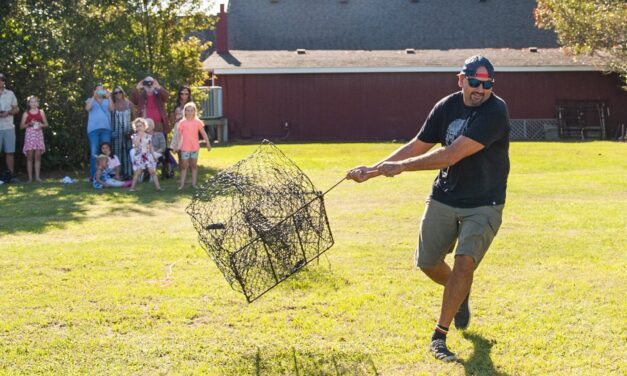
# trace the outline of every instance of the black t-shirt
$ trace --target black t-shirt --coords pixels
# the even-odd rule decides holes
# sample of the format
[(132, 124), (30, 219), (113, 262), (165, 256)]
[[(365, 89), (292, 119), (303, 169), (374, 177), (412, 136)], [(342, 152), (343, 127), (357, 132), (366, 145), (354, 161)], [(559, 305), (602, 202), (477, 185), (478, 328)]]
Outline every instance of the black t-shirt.
[(448, 205), (455, 207), (470, 208), (479, 206), (504, 204), (509, 166), (509, 136), (510, 126), (507, 105), (502, 99), (493, 94), (484, 103), (477, 107), (469, 107), (464, 104), (461, 90), (444, 98), (435, 105), (416, 137), (425, 143), (439, 143), (447, 147), (458, 137), (462, 135), (482, 144), (484, 148), (478, 152), (463, 159), (454, 165), (441, 170), (434, 181), (431, 198)]

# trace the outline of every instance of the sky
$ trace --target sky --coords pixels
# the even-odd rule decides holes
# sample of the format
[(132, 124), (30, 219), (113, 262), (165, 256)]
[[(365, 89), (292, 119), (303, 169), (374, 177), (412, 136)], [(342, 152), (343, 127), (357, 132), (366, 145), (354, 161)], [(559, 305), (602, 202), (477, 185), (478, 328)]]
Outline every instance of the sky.
[(228, 0), (205, 0), (213, 3), (210, 12), (210, 14), (215, 14), (219, 13), (220, 4), (225, 4), (225, 8), (228, 7)]

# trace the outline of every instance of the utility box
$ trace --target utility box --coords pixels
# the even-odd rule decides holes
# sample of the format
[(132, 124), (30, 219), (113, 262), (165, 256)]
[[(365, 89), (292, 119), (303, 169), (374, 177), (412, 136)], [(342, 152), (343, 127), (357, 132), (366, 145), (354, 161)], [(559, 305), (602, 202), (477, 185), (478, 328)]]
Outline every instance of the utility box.
[(222, 102), (222, 87), (218, 86), (204, 86), (194, 88), (201, 92), (200, 98), (197, 102), (199, 109), (199, 118), (204, 122), (206, 131), (211, 139), (216, 138), (219, 143), (224, 143), (228, 142), (228, 119), (223, 117)]
[(217, 119), (223, 117), (222, 108), (222, 87), (218, 86), (211, 86), (209, 87), (202, 87), (200, 88), (203, 94), (201, 98), (201, 112), (200, 119)]

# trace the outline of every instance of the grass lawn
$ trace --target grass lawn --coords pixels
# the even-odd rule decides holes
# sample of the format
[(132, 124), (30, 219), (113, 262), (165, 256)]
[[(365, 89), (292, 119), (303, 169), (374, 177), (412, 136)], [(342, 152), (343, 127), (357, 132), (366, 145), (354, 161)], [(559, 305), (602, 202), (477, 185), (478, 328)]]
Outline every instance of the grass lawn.
[[(409, 173), (393, 178), (379, 178), (363, 184), (344, 182), (324, 197), (336, 244), (322, 258), (251, 304), (231, 288), (201, 247), (185, 210), (193, 192), (190, 188), (179, 193), (173, 180), (164, 182), (165, 192), (155, 192), (152, 185), (143, 183), (135, 194), (120, 190), (94, 191), (85, 182), (67, 186), (50, 180), (42, 184), (0, 186), (0, 374), (97, 374), (324, 375), (602, 375), (627, 373), (627, 245), (627, 144), (605, 142), (547, 143), (512, 143), (511, 148), (511, 172), (503, 226), (475, 276), (471, 300), (473, 317), (468, 331), (450, 331), (448, 344), (464, 361), (449, 365), (435, 360), (428, 351), (429, 336), (439, 312), (442, 290), (413, 267), (413, 254), (420, 219), (435, 171)], [(279, 146), (306, 173), (321, 191), (338, 181), (350, 166), (378, 161), (399, 145), (384, 144), (288, 144)], [(201, 152), (202, 178), (232, 164), (256, 149), (256, 145), (232, 145)]]

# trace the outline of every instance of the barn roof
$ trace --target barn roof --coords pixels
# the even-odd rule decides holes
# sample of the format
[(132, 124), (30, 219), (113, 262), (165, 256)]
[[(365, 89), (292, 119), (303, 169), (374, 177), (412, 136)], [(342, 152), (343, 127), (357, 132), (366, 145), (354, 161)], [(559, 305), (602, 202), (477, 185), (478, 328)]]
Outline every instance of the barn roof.
[(235, 50), (292, 50), (301, 48), (313, 50), (393, 50), (409, 48), (422, 49), (440, 49), (523, 48), (533, 46), (545, 48), (558, 47), (555, 34), (551, 31), (535, 28), (533, 13), (536, 4), (536, 0), (445, 0), (230, 0), (228, 9), (229, 17), (229, 47)]
[[(555, 71), (596, 70), (590, 58), (566, 56), (558, 46), (555, 33), (535, 27), (533, 14), (536, 4), (535, 0), (499, 1), (495, 0), (280, 0), (230, 0), (228, 11), (228, 54), (213, 53), (204, 63), (204, 70), (214, 70), (216, 74), (310, 73), (355, 72), (418, 72), (457, 71), (466, 57), (479, 53), (489, 57), (498, 71)], [(531, 52), (530, 47), (535, 48), (537, 52)]]
[(293, 51), (257, 51), (231, 50), (229, 54), (221, 55), (213, 53), (204, 63), (204, 70), (212, 70), (217, 74), (261, 74), (284, 73), (345, 73), (368, 72), (458, 72), (464, 60), (469, 56), (479, 53), (489, 58), (498, 72), (511, 71), (517, 72), (530, 71), (557, 71), (596, 70), (590, 58), (578, 56), (574, 57), (566, 55), (558, 48), (538, 49), (536, 53), (527, 49), (467, 49), (445, 50), (397, 50), (375, 51), (351, 50), (313, 50)]

